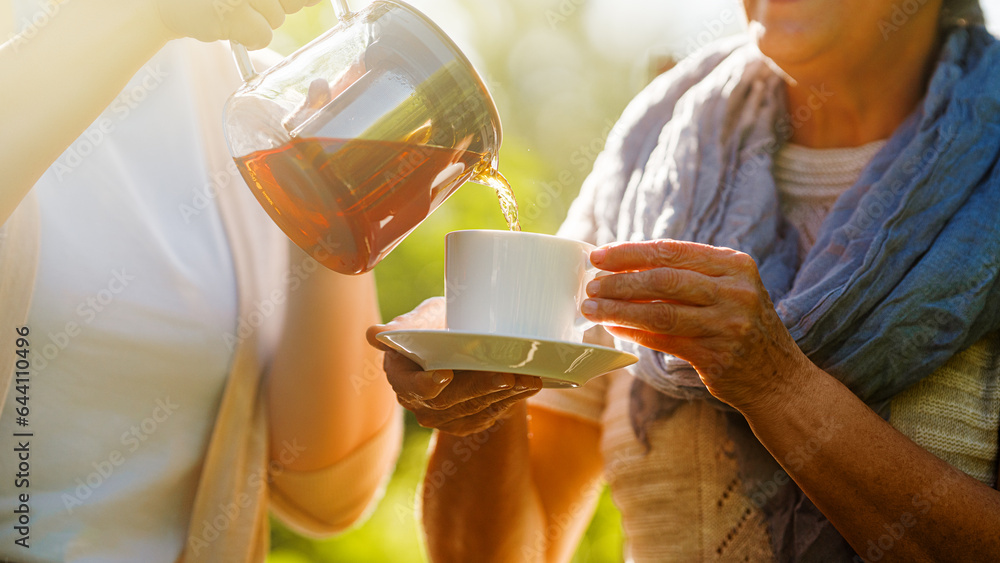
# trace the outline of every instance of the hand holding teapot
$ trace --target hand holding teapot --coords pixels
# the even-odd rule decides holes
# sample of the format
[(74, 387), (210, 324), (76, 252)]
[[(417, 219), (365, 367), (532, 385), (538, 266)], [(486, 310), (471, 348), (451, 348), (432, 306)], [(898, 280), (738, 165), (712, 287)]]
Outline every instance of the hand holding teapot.
[(190, 37), (207, 42), (223, 39), (236, 41), (252, 49), (262, 49), (270, 43), (273, 30), (283, 23), (286, 14), (292, 14), (304, 7), (317, 4), (319, 0), (154, 0), (150, 3), (164, 26), (176, 37)]

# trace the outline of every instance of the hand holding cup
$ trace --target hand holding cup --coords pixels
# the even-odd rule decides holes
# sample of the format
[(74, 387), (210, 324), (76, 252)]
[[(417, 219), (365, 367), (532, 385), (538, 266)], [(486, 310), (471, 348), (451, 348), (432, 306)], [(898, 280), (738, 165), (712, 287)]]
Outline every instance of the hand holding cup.
[(749, 255), (732, 249), (682, 241), (664, 240), (616, 243), (599, 248), (591, 254), (591, 263), (610, 273), (588, 284), (588, 297), (581, 308), (586, 317), (605, 326), (615, 337), (670, 354), (689, 362), (714, 396), (740, 410), (759, 404), (771, 406), (781, 390), (797, 388), (795, 374), (807, 373), (810, 360), (799, 348), (775, 310), (754, 261)]
[(371, 326), (367, 333), (369, 344), (385, 351), (383, 368), (400, 404), (415, 414), (417, 421), (423, 426), (460, 436), (470, 435), (487, 429), (506, 416), (513, 405), (537, 393), (543, 384), (538, 377), (496, 372), (454, 372), (450, 370), (424, 371), (415, 363), (376, 340), (375, 336), (382, 331), (402, 329), (442, 329), (445, 323), (445, 302), (442, 297), (427, 299), (414, 310), (394, 319), (388, 324)]

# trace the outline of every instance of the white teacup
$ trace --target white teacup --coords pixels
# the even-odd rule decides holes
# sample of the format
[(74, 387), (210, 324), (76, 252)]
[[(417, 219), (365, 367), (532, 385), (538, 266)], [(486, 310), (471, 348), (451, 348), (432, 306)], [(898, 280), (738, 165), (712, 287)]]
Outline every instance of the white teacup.
[(581, 343), (585, 329), (594, 325), (581, 316), (580, 305), (586, 297), (585, 288), (598, 271), (590, 263), (589, 256), (594, 246), (580, 241), (536, 233), (486, 230), (453, 231), (446, 236), (445, 286), (447, 328), (450, 330)]

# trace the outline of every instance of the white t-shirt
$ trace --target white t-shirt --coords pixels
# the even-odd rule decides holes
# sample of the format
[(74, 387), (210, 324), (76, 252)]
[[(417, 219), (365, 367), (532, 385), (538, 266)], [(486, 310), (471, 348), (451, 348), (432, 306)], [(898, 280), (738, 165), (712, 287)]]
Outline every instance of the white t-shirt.
[[(12, 386), (0, 422), (0, 557), (23, 561), (115, 561), (174, 562), (182, 549), (202, 464), (232, 356), (222, 337), (235, 331), (237, 319), (236, 280), (224, 230), (211, 193), (193, 97), (195, 86), (184, 60), (185, 47), (174, 41), (140, 70), (113, 104), (58, 160), (34, 187), (41, 210), (40, 262), (28, 324), (34, 357), (28, 392), (29, 426), (17, 425), (18, 391)], [(15, 511), (18, 494), (29, 493), (29, 550), (19, 546)], [(27, 487), (15, 487), (18, 460), (14, 452), (20, 440), (29, 442), (30, 476)], [(32, 437), (13, 437), (14, 433), (28, 431)], [(67, 87), (67, 103), (72, 103), (73, 90)]]

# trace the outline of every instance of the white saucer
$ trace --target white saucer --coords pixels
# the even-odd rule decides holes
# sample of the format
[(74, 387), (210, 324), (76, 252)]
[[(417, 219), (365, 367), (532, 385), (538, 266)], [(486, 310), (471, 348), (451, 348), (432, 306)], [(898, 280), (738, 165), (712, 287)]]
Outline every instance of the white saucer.
[(570, 388), (580, 386), (595, 377), (638, 362), (637, 356), (604, 346), (539, 339), (445, 330), (396, 330), (379, 333), (377, 339), (403, 354), (426, 370), (444, 369), (503, 372), (537, 376), (543, 379), (543, 388)]

